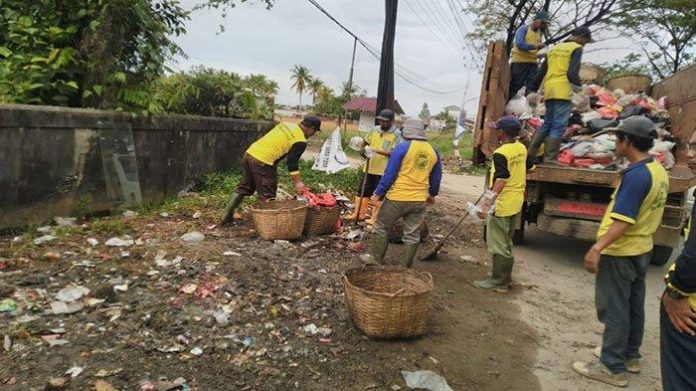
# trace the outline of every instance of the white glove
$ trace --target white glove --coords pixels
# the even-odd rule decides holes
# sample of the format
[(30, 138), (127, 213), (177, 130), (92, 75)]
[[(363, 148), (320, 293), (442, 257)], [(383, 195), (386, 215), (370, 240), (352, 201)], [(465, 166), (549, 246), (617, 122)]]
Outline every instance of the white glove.
[(482, 212), (482, 211), (480, 207), (470, 202), (467, 202), (467, 210), (469, 214), (470, 217), (477, 221), (484, 221), (477, 216)]
[(374, 150), (374, 149), (369, 146), (366, 146), (364, 150), (365, 152), (365, 156), (369, 159), (373, 158), (376, 154)]
[(365, 140), (361, 137), (357, 136), (355, 136), (350, 139), (349, 146), (352, 149), (356, 151), (360, 151), (362, 149), (365, 144)]

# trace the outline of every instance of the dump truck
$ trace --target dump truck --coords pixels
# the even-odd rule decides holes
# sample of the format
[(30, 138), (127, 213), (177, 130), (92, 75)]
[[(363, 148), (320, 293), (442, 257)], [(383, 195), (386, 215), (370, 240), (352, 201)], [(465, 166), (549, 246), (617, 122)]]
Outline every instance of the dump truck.
[[(528, 172), (524, 206), (516, 225), (514, 243), (521, 243), (524, 239), (525, 226), (535, 223), (539, 230), (563, 237), (594, 241), (602, 218), (620, 178), (619, 171), (598, 170), (568, 166), (538, 164), (534, 170)], [(667, 107), (671, 117), (671, 132), (677, 141), (674, 151), (676, 163), (669, 172), (669, 192), (662, 222), (654, 237), (654, 247), (651, 261), (653, 265), (664, 265), (670, 258), (674, 249), (678, 246), (682, 230), (688, 217), (687, 203), (689, 190), (696, 185), (696, 176), (688, 164), (688, 143), (696, 129), (696, 66), (692, 66), (650, 87), (650, 95), (654, 98), (666, 97)], [(503, 115), (508, 96), (510, 72), (504, 41), (496, 41), (489, 44), (481, 89), (480, 99), (473, 139), (473, 158), (475, 164), (483, 164), (492, 154), (498, 145), (496, 131), (486, 125)]]

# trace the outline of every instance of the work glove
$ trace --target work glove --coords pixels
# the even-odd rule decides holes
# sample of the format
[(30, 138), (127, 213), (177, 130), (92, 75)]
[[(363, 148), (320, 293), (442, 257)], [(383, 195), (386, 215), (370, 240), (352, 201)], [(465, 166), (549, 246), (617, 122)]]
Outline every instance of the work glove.
[(369, 146), (366, 146), (364, 150), (364, 154), (366, 158), (371, 159), (376, 155), (376, 153), (374, 149)]

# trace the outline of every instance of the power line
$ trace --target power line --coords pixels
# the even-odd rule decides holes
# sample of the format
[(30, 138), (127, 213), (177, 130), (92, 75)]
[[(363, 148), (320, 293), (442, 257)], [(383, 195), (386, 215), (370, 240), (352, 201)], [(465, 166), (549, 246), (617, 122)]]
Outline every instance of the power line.
[(432, 34), (437, 38), (440, 43), (452, 53), (456, 56), (458, 56), (461, 54), (456, 53), (457, 48), (449, 43), (445, 42), (447, 40), (445, 36), (444, 41), (440, 32), (436, 33), (436, 30), (428, 23), (424, 20), (420, 12), (417, 12), (410, 2), (406, 0), (405, 3), (408, 8), (416, 15), (423, 25), (425, 25)]
[[(312, 5), (325, 15), (347, 33), (357, 40), (360, 45), (368, 51), (372, 56), (381, 61), (381, 53), (369, 45), (361, 38), (346, 27), (341, 23), (315, 0), (308, 0)], [(408, 83), (422, 90), (436, 94), (450, 94), (462, 91), (465, 87), (450, 91), (439, 91), (424, 87), (411, 80), (400, 72), (395, 69), (394, 73)]]

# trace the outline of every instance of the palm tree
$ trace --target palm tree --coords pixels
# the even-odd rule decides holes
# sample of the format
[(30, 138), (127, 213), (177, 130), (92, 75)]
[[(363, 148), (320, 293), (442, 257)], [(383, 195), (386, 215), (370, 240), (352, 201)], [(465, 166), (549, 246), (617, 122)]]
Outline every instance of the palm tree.
[(291, 70), (292, 74), (291, 79), (294, 80), (292, 87), (298, 92), (299, 96), (299, 110), (302, 111), (302, 94), (306, 89), (312, 77), (311, 77), (309, 69), (304, 66), (300, 65), (295, 65), (293, 69)]
[(312, 94), (313, 104), (317, 104), (317, 96), (324, 87), (324, 83), (318, 78), (313, 78), (309, 81), (308, 85), (309, 89), (310, 90)]

